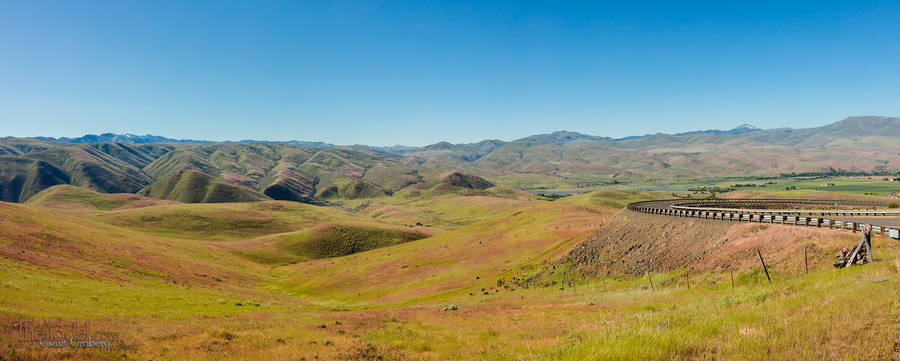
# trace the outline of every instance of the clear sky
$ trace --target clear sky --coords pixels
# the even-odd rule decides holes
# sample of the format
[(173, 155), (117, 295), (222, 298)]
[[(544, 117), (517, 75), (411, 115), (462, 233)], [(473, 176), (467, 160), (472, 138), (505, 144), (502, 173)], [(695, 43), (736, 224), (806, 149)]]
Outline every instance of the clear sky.
[(561, 129), (611, 137), (707, 129), (728, 129), (745, 122), (764, 128), (820, 126), (853, 115), (900, 116), (900, 2), (839, 1), (655, 2), (601, 2), (323, 1), (62, 1), (8, 0), (0, 2), (0, 136), (79, 136), (86, 133), (123, 132), (209, 140), (316, 140), (340, 144), (423, 145), (444, 140), (457, 143), (493, 138), (507, 140)]

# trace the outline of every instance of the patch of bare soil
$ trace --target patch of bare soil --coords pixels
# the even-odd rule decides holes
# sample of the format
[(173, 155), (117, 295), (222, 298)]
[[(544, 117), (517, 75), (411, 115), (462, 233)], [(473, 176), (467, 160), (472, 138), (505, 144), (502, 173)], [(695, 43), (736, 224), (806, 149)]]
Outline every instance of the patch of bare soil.
[(835, 252), (854, 243), (861, 234), (823, 228), (725, 221), (655, 215), (622, 210), (600, 229), (574, 248), (562, 261), (574, 263), (588, 270), (618, 274), (641, 274), (645, 272), (664, 272), (686, 268), (700, 271), (720, 268), (741, 268), (758, 266), (757, 248), (769, 264), (792, 268), (801, 268), (803, 249), (807, 248), (810, 267), (830, 263)]

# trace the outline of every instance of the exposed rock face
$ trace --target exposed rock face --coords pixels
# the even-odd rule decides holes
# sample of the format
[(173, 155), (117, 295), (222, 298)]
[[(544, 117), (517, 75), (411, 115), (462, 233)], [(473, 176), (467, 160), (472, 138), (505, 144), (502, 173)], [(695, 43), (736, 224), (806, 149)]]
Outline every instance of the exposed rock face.
[(441, 184), (447, 186), (458, 187), (470, 189), (476, 189), (481, 190), (493, 187), (495, 185), (480, 177), (459, 172), (453, 172), (442, 180)]

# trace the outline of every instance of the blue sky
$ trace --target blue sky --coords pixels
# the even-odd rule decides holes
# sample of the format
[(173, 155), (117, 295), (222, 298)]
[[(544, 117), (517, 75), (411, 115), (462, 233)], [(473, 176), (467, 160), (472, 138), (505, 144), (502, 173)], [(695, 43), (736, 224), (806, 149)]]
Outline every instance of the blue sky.
[(332, 1), (328, 2), (226, 1), (115, 1), (2, 1), (0, 9), (0, 136), (74, 136), (111, 131), (211, 140), (267, 139), (272, 140), (317, 140), (340, 144), (423, 145), (444, 140), (457, 143), (493, 138), (506, 140), (563, 129), (611, 137), (707, 129), (729, 129), (745, 121), (763, 128), (820, 126), (853, 115), (900, 116), (900, 3), (857, 1), (765, 2), (645, 2), (636, 4), (590, 2)]

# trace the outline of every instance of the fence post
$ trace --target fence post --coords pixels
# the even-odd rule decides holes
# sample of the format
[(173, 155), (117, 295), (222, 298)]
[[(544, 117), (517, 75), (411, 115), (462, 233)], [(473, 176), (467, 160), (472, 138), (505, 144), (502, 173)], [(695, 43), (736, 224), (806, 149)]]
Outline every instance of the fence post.
[(762, 256), (761, 257), (761, 253), (758, 248), (757, 251), (757, 252), (763, 268), (767, 278), (770, 283), (771, 283), (771, 279), (769, 274), (767, 270), (767, 267)]
[(804, 255), (804, 270), (807, 275), (808, 273), (808, 262), (807, 251), (807, 247), (804, 247), (804, 251), (803, 249)]

